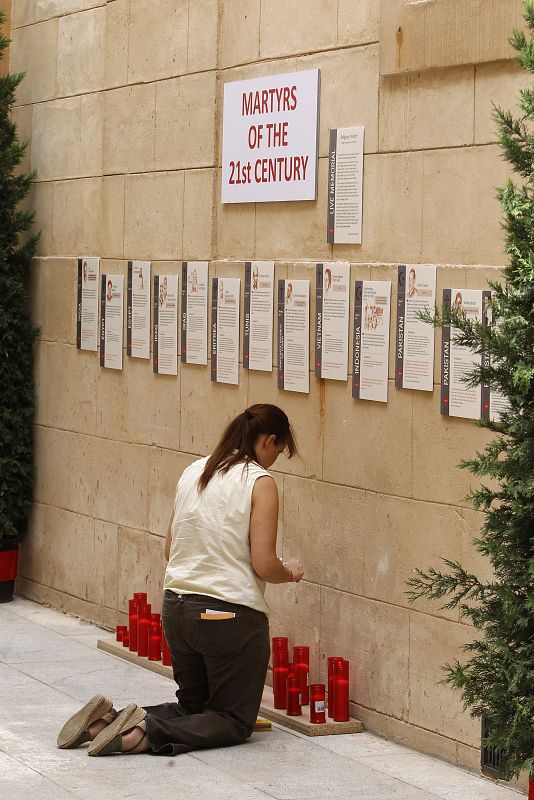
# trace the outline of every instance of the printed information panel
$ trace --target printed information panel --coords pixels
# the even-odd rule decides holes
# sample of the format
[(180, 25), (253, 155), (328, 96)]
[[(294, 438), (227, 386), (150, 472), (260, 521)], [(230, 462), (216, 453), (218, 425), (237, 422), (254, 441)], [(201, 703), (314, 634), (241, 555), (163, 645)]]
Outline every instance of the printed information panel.
[(273, 324), (274, 302), (274, 262), (253, 261), (245, 263), (244, 312), (243, 343), (243, 368), (248, 369), (272, 372), (273, 359)]
[[(442, 415), (472, 419), (487, 419), (498, 420), (502, 411), (507, 409), (507, 400), (498, 392), (491, 389), (489, 385), (481, 384), (474, 387), (468, 387), (463, 379), (478, 365), (491, 366), (491, 354), (487, 350), (479, 356), (467, 347), (457, 344), (455, 338), (459, 332), (455, 326), (447, 324), (443, 326), (441, 369), (442, 386), (441, 393), (441, 411)], [(443, 307), (445, 316), (452, 306), (471, 320), (482, 321), (484, 326), (495, 325), (491, 308), (491, 290), (473, 290), (463, 289), (444, 289), (443, 294)]]
[(427, 311), (433, 315), (435, 310), (436, 278), (436, 267), (432, 265), (398, 265), (398, 274), (396, 361), (395, 386), (399, 388), (433, 391), (434, 343), (434, 326), (419, 319), (418, 314)]
[(329, 180), (328, 201), (327, 243), (360, 244), (362, 240), (362, 206), (364, 126), (346, 128), (331, 129), (330, 134), (329, 165), (328, 182)]
[(345, 381), (348, 377), (349, 300), (350, 264), (341, 262), (316, 264), (316, 311), (315, 334), (315, 377)]
[(98, 347), (98, 298), (100, 263), (99, 257), (78, 258), (77, 305), (77, 330), (76, 343), (78, 349), (97, 351)]
[(124, 277), (120, 275), (103, 274), (101, 282), (101, 310), (100, 333), (100, 366), (107, 368), (122, 370), (123, 329), (124, 287)]
[(302, 200), (316, 200), (319, 69), (304, 71), (226, 83), (224, 88), (222, 175), (222, 203), (236, 203)]
[(212, 279), (212, 316), (211, 325), (212, 329), (211, 360), (211, 381), (232, 384), (239, 384), (239, 340), (240, 318), (240, 279), (234, 278), (221, 277)]
[(278, 280), (278, 389), (305, 393), (309, 393), (309, 333), (310, 313), (309, 302), (310, 282), (306, 280)]
[(153, 300), (154, 314), (153, 363), (153, 372), (158, 374), (177, 375), (177, 365), (178, 351), (177, 347), (178, 335), (178, 276), (174, 275), (163, 274), (158, 276), (154, 276), (154, 296)]
[(128, 356), (147, 359), (150, 357), (150, 311), (151, 261), (128, 261), (127, 318), (127, 352)]
[(181, 363), (207, 365), (207, 328), (208, 290), (208, 261), (200, 262), (182, 262), (182, 296), (181, 319)]
[(353, 361), (353, 377), (352, 396), (357, 399), (387, 402), (388, 396), (389, 356), (389, 339), (391, 308), (391, 281), (357, 281), (355, 287)]

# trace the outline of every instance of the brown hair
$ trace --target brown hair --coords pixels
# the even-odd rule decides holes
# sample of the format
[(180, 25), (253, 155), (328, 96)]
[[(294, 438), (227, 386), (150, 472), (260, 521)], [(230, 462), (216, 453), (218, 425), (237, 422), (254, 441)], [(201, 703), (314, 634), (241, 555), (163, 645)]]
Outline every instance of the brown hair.
[(256, 404), (251, 406), (232, 420), (224, 432), (222, 437), (214, 451), (208, 460), (198, 483), (199, 491), (203, 491), (215, 473), (219, 471), (225, 473), (233, 466), (241, 462), (256, 461), (254, 446), (259, 436), (264, 435), (275, 435), (277, 445), (285, 445), (290, 459), (297, 451), (296, 444), (288, 418), (284, 411), (276, 406), (268, 404)]

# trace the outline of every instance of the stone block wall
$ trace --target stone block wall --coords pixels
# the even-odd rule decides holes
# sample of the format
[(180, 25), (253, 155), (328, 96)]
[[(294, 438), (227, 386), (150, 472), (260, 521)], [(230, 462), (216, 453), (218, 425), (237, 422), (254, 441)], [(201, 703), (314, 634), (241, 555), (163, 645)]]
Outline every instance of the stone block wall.
[[(473, 0), (458, 3), (484, 36), (484, 54), (456, 48), (451, 61), (421, 61), (421, 41), (405, 36), (403, 49), (418, 48), (407, 68), (395, 61), (393, 21), (419, 31), (413, 17), (444, 0), (417, 5), (406, 0), (52, 0), (14, 0), (11, 69), (27, 71), (14, 114), (22, 137), (32, 138), (25, 165), (38, 171), (30, 203), (41, 237), (33, 274), (32, 310), (41, 331), (36, 350), (37, 413), (35, 423), (37, 469), (34, 513), (23, 549), (19, 589), (27, 595), (110, 626), (122, 619), (132, 590), (146, 588), (155, 600), (162, 593), (163, 544), (177, 478), (187, 464), (213, 447), (224, 424), (248, 404), (263, 401), (280, 403), (292, 419), (300, 446), (300, 458), (275, 464), (280, 497), (280, 553), (302, 557), (307, 569), (302, 584), (269, 588), (273, 632), (311, 643), (314, 677), (325, 679), (325, 657), (339, 651), (352, 660), (351, 702), (370, 729), (464, 765), (478, 764), (479, 730), (449, 689), (438, 685), (441, 664), (456, 657), (473, 633), (456, 615), (424, 602), (410, 607), (404, 587), (415, 567), (438, 566), (442, 557), (456, 558), (482, 575), (488, 568), (470, 544), (482, 521), (464, 499), (473, 480), (454, 466), (484, 444), (485, 434), (468, 421), (439, 417), (438, 332), (434, 393), (389, 390), (388, 405), (352, 401), (348, 384), (311, 379), (310, 396), (279, 392), (274, 374), (241, 371), (239, 387), (211, 384), (208, 367), (180, 366), (178, 377), (154, 376), (148, 362), (125, 358), (123, 373), (101, 370), (96, 354), (75, 350), (76, 256), (100, 255), (102, 270), (126, 273), (128, 258), (152, 259), (154, 272), (180, 272), (181, 259), (210, 261), (210, 276), (242, 276), (245, 259), (275, 259), (277, 277), (314, 278), (315, 260), (350, 260), (353, 278), (395, 279), (398, 262), (437, 264), (438, 297), (445, 286), (483, 288), (505, 261), (496, 189), (509, 175), (496, 144), (490, 101), (512, 106), (525, 78)], [(223, 206), (220, 202), (222, 91), (226, 81), (316, 67), (321, 69), (318, 201)], [(328, 128), (365, 124), (363, 245), (326, 244), (326, 191)], [(505, 0), (516, 15), (521, 0)]]

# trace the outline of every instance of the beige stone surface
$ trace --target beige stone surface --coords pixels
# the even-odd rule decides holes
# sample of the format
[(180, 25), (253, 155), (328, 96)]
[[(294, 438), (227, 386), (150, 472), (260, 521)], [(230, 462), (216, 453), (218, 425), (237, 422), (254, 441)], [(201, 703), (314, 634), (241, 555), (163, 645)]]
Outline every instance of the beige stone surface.
[(215, 69), (217, 65), (219, 18), (219, 0), (195, 0), (189, 2), (188, 19), (187, 64), (187, 71), (191, 73)]
[(88, 178), (79, 180), (56, 181), (54, 185), (53, 198), (53, 218), (52, 225), (54, 254), (69, 255), (77, 255), (81, 253), (97, 255), (100, 249), (101, 217), (101, 200), (102, 178)]
[(130, 441), (178, 449), (179, 445), (180, 417), (180, 394), (181, 376), (180, 369), (178, 376), (155, 375), (152, 371), (152, 362), (141, 359), (127, 357), (125, 365), (125, 380), (123, 380), (125, 425), (124, 438)]
[(44, 181), (80, 176), (81, 146), (81, 97), (73, 97), (44, 103), (33, 105), (33, 135), (31, 153), (31, 168), (37, 172), (37, 180)]
[(155, 447), (150, 450), (149, 503), (149, 509), (148, 530), (155, 535), (166, 537), (173, 510), (177, 483), (184, 469), (197, 458), (166, 448)]
[(81, 96), (81, 118), (80, 172), (81, 176), (102, 175), (103, 143), (104, 107), (104, 98), (101, 92)]
[(95, 519), (94, 524), (94, 544), (93, 549), (89, 556), (89, 564), (86, 599), (106, 607), (114, 609), (118, 608), (118, 591), (119, 577), (118, 573), (119, 551), (119, 527), (115, 524)]
[[(310, 673), (317, 680), (322, 668), (321, 635), (321, 588), (305, 579), (297, 584), (287, 583), (275, 585), (268, 584), (265, 597), (271, 609), (270, 624), (270, 636), (287, 636), (289, 640), (289, 647), (306, 644), (310, 647)], [(283, 555), (285, 559), (290, 558), (293, 554), (285, 548)]]
[(224, 68), (253, 61), (259, 56), (260, 34), (261, 0), (225, 0), (222, 10), (221, 51), (221, 66)]
[(501, 227), (502, 212), (496, 197), (496, 187), (504, 183), (510, 174), (510, 170), (501, 157), (499, 150), (495, 145), (462, 149), (430, 151), (424, 153), (423, 228), (423, 260), (430, 262), (501, 264), (504, 258), (504, 245)]
[(34, 497), (36, 502), (54, 506), (86, 515), (92, 515), (96, 485), (96, 479), (91, 467), (91, 448), (92, 438), (73, 433), (40, 426), (34, 426), (34, 437), (36, 457), (36, 475)]
[(410, 660), (409, 653), (409, 611), (389, 604), (380, 603), (352, 594), (321, 586), (321, 653), (323, 657), (323, 678), (326, 678), (326, 658), (331, 655), (343, 655), (351, 663), (350, 686), (350, 700), (399, 719), (408, 720), (410, 701), (408, 681)]
[(11, 118), (17, 127), (17, 137), (20, 142), (27, 141), (28, 145), (25, 154), (21, 163), (16, 172), (29, 172), (31, 169), (31, 158), (32, 146), (31, 142), (32, 136), (32, 128), (33, 106), (29, 105), (27, 106), (20, 106), (13, 108)]
[(288, 3), (283, 0), (262, 0), (260, 26), (260, 58), (271, 58), (304, 52), (317, 51), (329, 48), (335, 44), (337, 36), (337, 15), (332, 13), (330, 0), (308, 0), (305, 14), (302, 13), (302, 9), (297, 3)]
[(417, 498), (457, 505), (466, 505), (465, 497), (471, 488), (475, 488), (481, 483), (470, 473), (457, 467), (461, 459), (474, 457), (490, 438), (489, 433), (477, 427), (472, 420), (440, 416), (440, 394), (437, 388), (431, 396), (421, 392), (413, 392), (413, 409), (414, 419), (412, 448), (413, 494)]
[(182, 257), (182, 235), (184, 192), (184, 172), (170, 172), (127, 176), (125, 183), (125, 221), (124, 254), (136, 254), (136, 258), (157, 259), (174, 259)]
[(96, 476), (96, 489), (92, 513), (99, 519), (127, 526), (137, 525), (145, 531), (148, 526), (148, 491), (149, 463), (147, 447), (143, 446), (99, 438), (93, 438), (91, 445), (90, 469)]
[(104, 88), (105, 58), (105, 37), (106, 9), (101, 7), (60, 18), (58, 25), (58, 58), (57, 69), (58, 79), (58, 92), (60, 96), (96, 91)]
[(452, 69), (385, 77), (380, 81), (380, 151), (426, 149), (435, 147), (471, 145), (474, 139), (474, 67), (460, 67)]
[(104, 123), (103, 168), (105, 174), (127, 172), (144, 172), (154, 170), (155, 125), (155, 84), (148, 84), (116, 89), (105, 93), (104, 106)]
[(35, 16), (38, 21), (50, 18), (74, 13), (93, 6), (102, 5), (106, 5), (102, 0), (35, 0)]
[(240, 368), (239, 386), (211, 382), (209, 367), (186, 365), (181, 368), (181, 392), (180, 447), (182, 452), (205, 456), (212, 451), (219, 440), (224, 428), (235, 416), (246, 408), (248, 403), (248, 374)]
[(216, 186), (214, 200), (214, 208), (216, 215), (216, 250), (215, 254), (217, 258), (235, 259), (240, 254), (254, 254), (255, 246), (256, 204), (221, 204), (221, 170), (217, 169)]
[(214, 116), (216, 85), (215, 73), (210, 72), (163, 81), (157, 84), (156, 93), (155, 168), (159, 170), (211, 166), (215, 163), (215, 135)]
[[(514, 0), (463, 0), (460, 6), (456, 0), (441, 0), (437, 2), (407, 2), (403, 0), (381, 0), (380, 32), (381, 50), (380, 70), (382, 74), (424, 70), (456, 65), (475, 64), (513, 58), (514, 51), (509, 43), (510, 32), (515, 27), (523, 27), (522, 5)], [(429, 36), (427, 31), (433, 31), (435, 35)], [(400, 27), (401, 34), (397, 35)]]
[(363, 209), (362, 220), (362, 245), (334, 245), (333, 258), (353, 261), (402, 263), (409, 262), (417, 263), (422, 261), (423, 169), (423, 152), (366, 155), (364, 159)]
[(519, 104), (519, 91), (527, 87), (532, 83), (528, 73), (515, 62), (511, 61), (480, 65), (475, 68), (475, 143), (485, 143), (497, 141), (497, 129), (493, 117), (493, 103), (507, 111), (511, 111), (517, 116), (522, 116)]
[(357, 594), (364, 594), (364, 566), (365, 544), (369, 515), (366, 493), (359, 490), (318, 481), (287, 475), (284, 482), (284, 548), (305, 565), (305, 578), (311, 582), (325, 586), (334, 586), (340, 590)]
[(189, 0), (138, 0), (130, 6), (128, 76), (128, 82), (133, 83), (153, 81), (184, 74), (187, 68), (187, 39)]
[(128, 600), (137, 591), (146, 591), (154, 613), (160, 613), (161, 609), (163, 593), (163, 579), (165, 567), (164, 550), (164, 541), (161, 537), (152, 535), (144, 531), (119, 526), (119, 568), (118, 591), (118, 608), (124, 612), (128, 612)]
[(106, 5), (105, 48), (104, 63), (104, 78), (106, 88), (121, 86), (128, 82), (128, 50), (129, 34), (130, 4), (129, 0), (115, 0)]
[(212, 169), (204, 169), (194, 170), (190, 169), (185, 171), (184, 180), (184, 211), (183, 234), (183, 254), (189, 260), (203, 260), (210, 259), (214, 252), (214, 220), (216, 203), (215, 199), (216, 183), (216, 172)]
[(422, 614), (416, 614), (412, 612), (410, 620), (410, 658), (409, 671), (410, 705), (409, 720), (417, 725), (437, 732), (447, 730), (450, 737), (469, 745), (476, 746), (480, 741), (480, 722), (472, 719), (463, 711), (460, 697), (448, 686), (440, 686), (438, 682), (443, 678), (442, 666), (447, 662), (452, 663), (457, 658), (464, 661), (462, 646), (472, 639), (472, 633), (466, 626), (452, 623)]
[(10, 58), (10, 67), (12, 72), (25, 72), (26, 76), (17, 91), (17, 104), (24, 104), (52, 99), (57, 95), (57, 47), (58, 25), (57, 20), (51, 20), (47, 22), (18, 29), (11, 45)]
[(379, 41), (380, 9), (380, 3), (375, 0), (338, 0), (337, 19), (337, 46), (359, 45)]
[(66, 343), (74, 345), (76, 334), (76, 261), (72, 259), (54, 259), (35, 259), (32, 266), (32, 283), (30, 293), (32, 304), (32, 318), (40, 330), (40, 338), (46, 340)]
[(40, 237), (37, 245), (37, 255), (50, 255), (53, 251), (53, 228), (52, 224), (53, 216), (53, 207), (54, 187), (54, 183), (37, 183), (33, 184), (29, 194), (25, 202), (21, 204), (21, 208), (26, 208), (35, 214), (34, 224), (31, 229), (33, 233), (40, 233)]
[(327, 158), (320, 158), (318, 164), (318, 200), (312, 201), (256, 203), (255, 254), (257, 259), (307, 259), (328, 260), (332, 248), (326, 243), (327, 175)]
[(12, 18), (13, 28), (16, 28), (25, 25), (29, 25), (35, 21), (35, 0), (17, 0), (19, 1), (13, 4)]
[[(96, 394), (99, 368), (96, 354), (78, 351), (74, 345), (56, 343), (42, 343), (41, 347), (46, 348), (46, 384), (41, 391), (40, 404), (45, 404), (46, 425), (62, 430), (81, 431), (94, 436), (97, 432), (97, 411)], [(69, 380), (64, 380), (68, 374)]]
[[(320, 68), (320, 105), (319, 156), (327, 156), (329, 149), (329, 129), (357, 125), (365, 125), (364, 152), (377, 152), (378, 145), (378, 45), (338, 50), (302, 57), (297, 60), (298, 70)], [(347, 89), (350, 85), (350, 102), (347, 102)]]
[[(113, 258), (122, 258), (124, 254), (125, 222), (125, 177), (121, 175), (103, 177), (102, 182), (102, 221), (100, 245), (102, 257)], [(135, 257), (135, 251), (129, 254)]]
[[(351, 395), (350, 386), (333, 381), (326, 381), (324, 437), (323, 480), (403, 496), (410, 496), (412, 491), (412, 435), (413, 425), (412, 412), (413, 394), (419, 393), (390, 389), (388, 404), (354, 400)], [(392, 457), (392, 452), (396, 453), (398, 457)]]

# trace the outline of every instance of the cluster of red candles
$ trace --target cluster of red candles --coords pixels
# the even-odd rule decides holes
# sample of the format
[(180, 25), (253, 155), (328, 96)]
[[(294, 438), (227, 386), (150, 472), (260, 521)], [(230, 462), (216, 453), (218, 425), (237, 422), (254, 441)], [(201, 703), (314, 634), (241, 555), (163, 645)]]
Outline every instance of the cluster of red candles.
[[(309, 646), (293, 646), (293, 663), (289, 662), (288, 637), (273, 637), (272, 643), (273, 686), (274, 704), (275, 709), (286, 709), (288, 716), (302, 716), (302, 706), (310, 704), (310, 722), (319, 724), (326, 722), (325, 699), (325, 684), (316, 683), (309, 685)], [(328, 657), (328, 716), (337, 722), (349, 721), (349, 661), (340, 657)]]
[(147, 593), (137, 591), (129, 602), (129, 625), (118, 625), (116, 629), (116, 640), (120, 642), (132, 652), (136, 652), (140, 657), (147, 657), (149, 661), (160, 661), (167, 666), (171, 665), (170, 651), (161, 625), (161, 615), (157, 613), (152, 613), (151, 604), (147, 602)]

